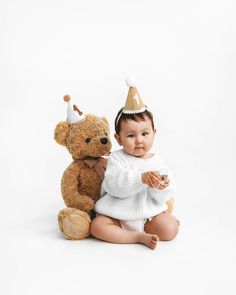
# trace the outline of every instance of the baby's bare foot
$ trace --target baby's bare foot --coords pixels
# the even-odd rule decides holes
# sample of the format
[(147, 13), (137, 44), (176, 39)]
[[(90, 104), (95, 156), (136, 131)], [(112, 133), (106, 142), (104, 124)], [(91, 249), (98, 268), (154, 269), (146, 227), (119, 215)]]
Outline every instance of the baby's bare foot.
[(140, 238), (140, 242), (153, 250), (156, 248), (157, 244), (157, 243), (159, 240), (158, 236), (153, 234), (143, 233)]

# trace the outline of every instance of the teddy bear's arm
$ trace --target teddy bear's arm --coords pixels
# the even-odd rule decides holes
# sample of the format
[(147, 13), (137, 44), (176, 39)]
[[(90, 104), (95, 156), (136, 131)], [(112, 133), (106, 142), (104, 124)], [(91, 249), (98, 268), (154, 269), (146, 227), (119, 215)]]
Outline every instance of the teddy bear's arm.
[(94, 201), (88, 196), (79, 193), (79, 185), (80, 167), (74, 163), (72, 163), (65, 171), (62, 178), (61, 184), (61, 188), (62, 194), (65, 204), (69, 207), (75, 208), (79, 209), (88, 213), (88, 212), (94, 208)]

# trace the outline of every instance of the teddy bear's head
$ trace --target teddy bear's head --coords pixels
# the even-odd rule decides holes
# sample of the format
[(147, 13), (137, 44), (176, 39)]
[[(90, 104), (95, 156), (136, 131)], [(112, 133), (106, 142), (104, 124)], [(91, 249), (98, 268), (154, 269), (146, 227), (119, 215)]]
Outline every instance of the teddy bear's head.
[(109, 154), (111, 147), (111, 142), (109, 136), (109, 125), (107, 120), (103, 116), (103, 118), (90, 114), (85, 116), (85, 118), (82, 122), (71, 124), (67, 122), (62, 122), (58, 123), (55, 129), (54, 136), (57, 143), (62, 145), (66, 147), (70, 153), (75, 159), (79, 159), (87, 157), (97, 157), (107, 155)]

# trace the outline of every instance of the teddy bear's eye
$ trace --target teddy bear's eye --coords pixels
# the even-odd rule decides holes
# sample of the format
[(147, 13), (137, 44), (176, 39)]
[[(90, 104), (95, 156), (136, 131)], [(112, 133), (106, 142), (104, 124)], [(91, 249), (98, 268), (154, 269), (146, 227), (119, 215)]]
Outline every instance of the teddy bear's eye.
[(85, 142), (88, 143), (92, 140), (90, 138), (86, 138)]

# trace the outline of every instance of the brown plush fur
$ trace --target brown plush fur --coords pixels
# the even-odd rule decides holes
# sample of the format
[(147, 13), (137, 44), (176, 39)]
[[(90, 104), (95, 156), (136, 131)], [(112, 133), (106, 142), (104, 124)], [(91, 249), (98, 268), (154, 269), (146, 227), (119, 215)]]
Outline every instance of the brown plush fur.
[[(67, 122), (59, 122), (55, 128), (54, 137), (57, 143), (66, 147), (69, 152), (72, 156), (74, 160), (64, 172), (61, 182), (61, 190), (64, 201), (67, 207), (59, 212), (58, 219), (60, 228), (67, 239), (85, 239), (89, 234), (89, 225), (91, 221), (89, 214), (94, 207), (94, 203), (100, 196), (101, 179), (94, 169), (89, 167), (83, 161), (88, 157), (98, 158), (109, 154), (111, 147), (111, 142), (109, 136), (109, 125), (106, 118), (101, 118), (94, 115), (87, 115), (85, 120), (79, 123), (71, 124)], [(105, 144), (100, 141), (105, 138), (107, 139), (107, 143)]]

